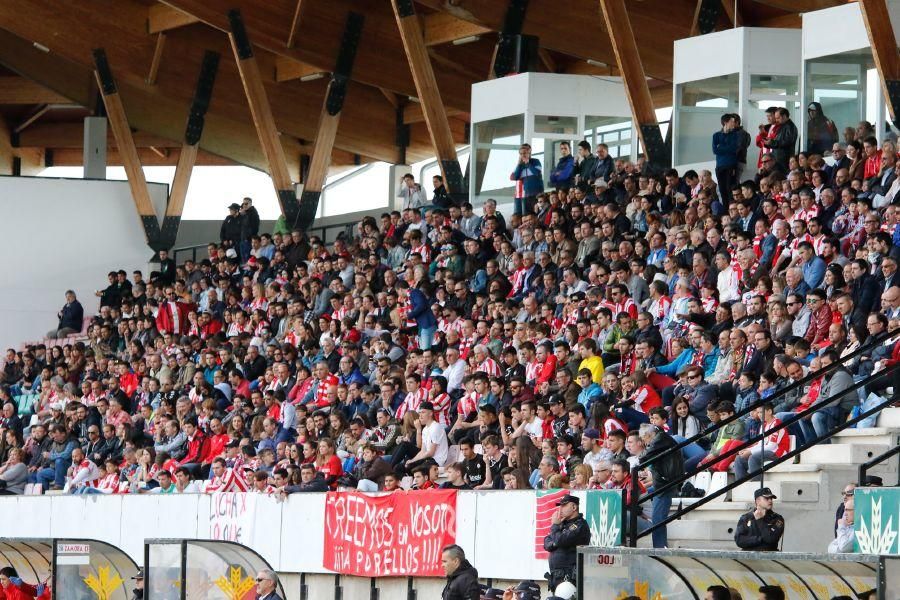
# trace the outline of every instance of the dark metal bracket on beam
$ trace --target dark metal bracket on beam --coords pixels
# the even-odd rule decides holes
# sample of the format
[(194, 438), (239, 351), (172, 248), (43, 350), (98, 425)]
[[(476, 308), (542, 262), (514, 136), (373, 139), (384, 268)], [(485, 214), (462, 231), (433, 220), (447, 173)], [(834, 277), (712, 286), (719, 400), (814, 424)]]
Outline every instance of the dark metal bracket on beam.
[(722, 0), (701, 0), (701, 3), (697, 20), (697, 27), (700, 34), (707, 34), (714, 31), (723, 10)]
[(528, 0), (510, 0), (504, 20), (504, 24), (499, 36), (494, 64), (494, 75), (499, 78), (517, 71), (516, 66), (523, 52), (527, 53), (532, 50), (535, 56), (537, 52), (537, 38), (533, 36), (526, 36), (522, 35), (528, 4)]
[(220, 55), (212, 51), (205, 51), (200, 73), (190, 109), (185, 134), (185, 143), (192, 145), (199, 143), (205, 123), (205, 115), (208, 110), (220, 60)]
[(102, 86), (102, 91), (104, 95), (109, 95), (117, 93), (117, 86), (109, 65), (105, 50), (101, 48), (97, 48), (92, 51), (95, 68)]
[[(293, 190), (278, 193), (282, 198), (282, 205), (285, 206), (285, 216), (287, 224), (294, 229), (298, 229), (304, 231), (310, 228), (315, 219), (322, 192), (318, 191), (304, 191), (298, 201)], [(289, 193), (292, 197), (291, 205), (295, 207), (288, 211), (288, 205), (285, 196)]]
[(233, 9), (228, 12), (228, 19), (238, 56), (242, 60), (253, 57), (253, 50), (241, 15), (239, 9)]
[(337, 115), (342, 109), (348, 86), (365, 19), (364, 15), (352, 11), (348, 13), (343, 33), (339, 52), (326, 99), (326, 110), (332, 116)]
[(658, 168), (669, 168), (671, 165), (671, 152), (666, 153), (666, 144), (662, 136), (660, 128), (658, 124), (653, 124), (649, 125), (640, 125), (645, 155), (649, 155), (651, 164)]
[(464, 177), (458, 161), (456, 160), (442, 160), (441, 165), (445, 178), (444, 185), (447, 190), (459, 190), (449, 194), (458, 206), (468, 199), (468, 187), (466, 186)]
[(892, 109), (892, 114), (895, 116), (892, 122), (895, 127), (900, 128), (900, 80), (886, 80), (885, 84)]

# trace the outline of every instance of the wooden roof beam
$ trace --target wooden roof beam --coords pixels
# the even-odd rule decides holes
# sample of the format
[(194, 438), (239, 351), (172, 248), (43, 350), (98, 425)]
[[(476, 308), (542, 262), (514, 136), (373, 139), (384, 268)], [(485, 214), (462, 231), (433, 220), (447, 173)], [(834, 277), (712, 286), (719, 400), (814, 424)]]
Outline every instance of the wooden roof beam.
[(665, 156), (665, 145), (662, 138), (649, 88), (624, 0), (599, 0), (617, 62), (626, 90), (634, 121), (646, 155), (651, 162), (666, 167), (670, 162), (670, 156)]
[(0, 105), (27, 104), (65, 104), (72, 103), (69, 99), (26, 78), (17, 76), (0, 76)]
[(464, 183), (448, 118), (434, 74), (430, 58), (412, 0), (391, 0), (398, 27), (424, 116), (447, 191), (451, 195), (465, 195)]
[(422, 17), (423, 34), (426, 46), (433, 46), (453, 42), (467, 38), (491, 33), (492, 30), (481, 25), (460, 19), (450, 13), (442, 12), (436, 12)]
[(159, 235), (159, 222), (150, 197), (149, 191), (141, 163), (132, 135), (123, 104), (104, 52), (101, 48), (94, 52), (95, 75), (106, 110), (108, 122), (115, 138), (127, 177), (133, 200), (145, 232), (148, 244), (154, 241), (154, 235)]
[[(268, 162), (270, 175), (277, 192), (290, 191), (293, 187), (286, 160), (284, 150), (280, 142), (278, 132), (256, 60), (239, 12), (235, 10), (230, 13), (231, 29), (229, 37), (260, 144)], [(281, 209), (285, 209), (284, 202)]]
[(752, 0), (758, 3), (787, 11), (793, 13), (803, 13), (830, 8), (854, 1), (855, 0)]
[(351, 76), (365, 19), (360, 13), (350, 12), (345, 23), (342, 40), (333, 75), (320, 112), (315, 142), (308, 172), (305, 178), (301, 199), (299, 217), (294, 220), (295, 226), (305, 230), (313, 223), (331, 163), (333, 151), (347, 90), (347, 85)]
[(321, 78), (328, 74), (328, 71), (302, 62), (294, 59), (281, 56), (275, 56), (275, 77), (276, 81), (281, 82), (297, 79)]
[(164, 4), (154, 4), (148, 8), (147, 29), (149, 34), (153, 34), (162, 33), (174, 29), (200, 22), (199, 18), (172, 7)]
[(900, 58), (889, 12), (885, 0), (859, 0), (861, 12), (871, 46), (873, 57), (879, 77), (884, 97), (890, 112), (891, 119), (895, 125), (900, 121)]
[[(158, 166), (177, 166), (181, 156), (182, 148), (169, 148), (160, 154), (148, 148), (137, 148), (138, 157), (143, 167)], [(83, 166), (83, 150), (74, 148), (58, 148), (48, 147), (44, 152), (52, 166)], [(195, 166), (239, 166), (237, 162), (199, 149), (195, 162)], [(122, 158), (117, 149), (107, 149), (107, 166), (123, 166)]]

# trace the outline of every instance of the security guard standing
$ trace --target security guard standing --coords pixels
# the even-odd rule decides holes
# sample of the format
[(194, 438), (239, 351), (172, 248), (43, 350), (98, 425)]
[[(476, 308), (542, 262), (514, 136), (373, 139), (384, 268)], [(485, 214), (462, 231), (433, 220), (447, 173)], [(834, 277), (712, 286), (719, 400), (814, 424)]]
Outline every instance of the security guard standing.
[(566, 495), (557, 502), (558, 509), (553, 513), (550, 533), (544, 539), (544, 549), (550, 553), (549, 558), (548, 589), (552, 591), (561, 583), (565, 581), (576, 584), (575, 572), (577, 561), (577, 547), (590, 544), (591, 534), (589, 525), (579, 511), (579, 498), (572, 495)]
[(741, 516), (735, 532), (735, 542), (742, 550), (755, 551), (777, 551), (784, 532), (785, 523), (782, 516), (773, 511), (773, 500), (777, 498), (767, 486), (754, 491), (755, 509)]

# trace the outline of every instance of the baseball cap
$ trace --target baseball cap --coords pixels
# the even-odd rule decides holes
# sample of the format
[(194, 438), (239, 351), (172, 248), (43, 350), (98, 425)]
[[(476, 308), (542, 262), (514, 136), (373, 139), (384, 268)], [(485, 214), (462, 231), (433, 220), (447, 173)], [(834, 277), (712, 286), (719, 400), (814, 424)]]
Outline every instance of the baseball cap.
[(541, 596), (541, 591), (539, 585), (532, 580), (523, 580), (515, 588), (514, 593), (516, 600), (540, 600)]
[[(574, 503), (577, 507), (580, 503), (580, 499), (578, 497), (568, 494), (561, 498), (556, 504), (556, 506), (561, 506), (568, 503)], [(764, 488), (767, 489), (769, 488)]]
[(481, 588), (480, 595), (480, 600), (502, 600), (503, 596), (504, 590), (498, 588), (494, 588), (486, 586), (478, 586)]
[(133, 580), (144, 579), (144, 571), (141, 567), (133, 577), (130, 578)]
[(554, 394), (550, 396), (548, 400), (548, 404), (561, 404), (563, 403), (563, 399), (561, 395), (559, 394)]
[(583, 432), (583, 436), (591, 439), (596, 440), (600, 439), (600, 434), (599, 430), (591, 428)]
[(755, 490), (754, 495), (754, 499), (757, 499), (761, 497), (769, 498), (773, 499), (777, 499), (777, 498), (768, 487), (763, 487)]

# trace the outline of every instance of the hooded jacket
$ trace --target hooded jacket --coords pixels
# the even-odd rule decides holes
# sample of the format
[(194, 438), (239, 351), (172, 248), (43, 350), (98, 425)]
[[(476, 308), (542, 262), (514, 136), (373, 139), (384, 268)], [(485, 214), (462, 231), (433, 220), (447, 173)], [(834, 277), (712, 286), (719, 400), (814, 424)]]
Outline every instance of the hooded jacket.
[(817, 116), (809, 120), (807, 126), (807, 136), (808, 142), (807, 151), (811, 154), (823, 154), (831, 150), (833, 145), (837, 140), (837, 129), (834, 123), (824, 115), (821, 104), (817, 102), (810, 102), (807, 108), (814, 108), (817, 112)]
[(442, 600), (480, 600), (480, 590), (478, 582), (478, 574), (477, 569), (470, 564), (467, 560), (463, 560), (457, 570), (448, 576), (446, 584), (442, 592)]

